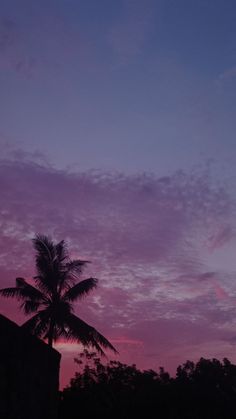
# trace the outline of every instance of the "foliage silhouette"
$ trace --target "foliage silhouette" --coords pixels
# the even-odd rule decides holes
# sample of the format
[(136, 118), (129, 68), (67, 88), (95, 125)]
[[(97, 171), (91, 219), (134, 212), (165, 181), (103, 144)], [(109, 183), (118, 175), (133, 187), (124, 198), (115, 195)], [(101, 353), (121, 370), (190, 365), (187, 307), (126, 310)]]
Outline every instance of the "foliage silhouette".
[(116, 361), (111, 361), (104, 365), (96, 354), (84, 350), (75, 361), (80, 367), (80, 371), (72, 378), (69, 386), (61, 392), (60, 411), (60, 419), (77, 419), (81, 417), (88, 419), (98, 416), (107, 419), (111, 417), (115, 419), (138, 418), (181, 419), (236, 419), (236, 366), (226, 359), (221, 362), (215, 359), (210, 360), (202, 358), (196, 363), (188, 361), (177, 368), (176, 378), (172, 378), (162, 367), (158, 373), (152, 370), (141, 371), (134, 365), (129, 366)]
[(67, 340), (76, 340), (81, 342), (85, 347), (91, 346), (97, 350), (100, 354), (104, 354), (103, 348), (107, 348), (116, 351), (112, 344), (101, 334), (95, 329), (74, 314), (73, 309), (73, 302), (83, 297), (96, 287), (98, 279), (90, 278), (78, 282), (81, 273), (83, 268), (89, 262), (80, 260), (70, 260), (65, 242), (54, 243), (49, 237), (42, 235), (36, 235), (33, 241), (33, 245), (36, 252), (36, 266), (37, 274), (33, 279), (37, 287), (32, 285), (22, 278), (16, 278), (16, 287), (6, 288), (0, 290), (0, 295), (7, 298), (14, 297), (21, 302), (21, 308), (27, 315), (35, 312), (34, 316), (24, 323), (22, 327), (38, 337), (48, 340), (50, 346), (59, 338), (64, 338)]

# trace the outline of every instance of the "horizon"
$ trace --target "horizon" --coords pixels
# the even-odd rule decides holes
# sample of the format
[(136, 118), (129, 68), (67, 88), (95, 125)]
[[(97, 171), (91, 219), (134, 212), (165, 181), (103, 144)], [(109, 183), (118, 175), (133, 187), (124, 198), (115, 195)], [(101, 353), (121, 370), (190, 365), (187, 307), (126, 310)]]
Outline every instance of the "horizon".
[[(0, 179), (1, 201), (0, 264), (1, 288), (13, 285), (16, 277), (32, 278), (34, 274), (34, 255), (31, 240), (37, 232), (48, 235), (55, 240), (66, 240), (70, 256), (91, 261), (84, 274), (99, 279), (98, 288), (77, 305), (75, 312), (109, 339), (119, 351), (119, 360), (143, 368), (158, 369), (159, 365), (171, 372), (188, 359), (195, 361), (201, 357), (222, 359), (226, 357), (236, 364), (236, 260), (235, 256), (236, 234), (236, 146), (235, 142), (236, 122), (236, 30), (235, 26), (236, 6), (234, 0), (200, 1), (142, 0), (122, 0), (112, 4), (108, 1), (43, 0), (34, 4), (29, 0), (0, 0), (0, 82), (1, 88), (0, 111)], [(61, 384), (66, 385), (75, 370), (73, 359), (79, 351), (80, 345), (63, 342), (57, 345), (62, 355)], [(21, 325), (25, 317), (18, 310), (17, 301), (0, 299), (1, 313)]]

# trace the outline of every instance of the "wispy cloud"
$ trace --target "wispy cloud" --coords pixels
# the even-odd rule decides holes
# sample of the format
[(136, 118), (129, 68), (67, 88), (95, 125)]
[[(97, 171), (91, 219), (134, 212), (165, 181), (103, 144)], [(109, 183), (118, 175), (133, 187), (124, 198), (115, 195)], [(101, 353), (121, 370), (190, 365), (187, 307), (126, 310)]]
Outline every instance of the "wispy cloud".
[[(87, 273), (101, 278), (99, 289), (78, 307), (80, 315), (116, 342), (124, 357), (128, 357), (127, 347), (132, 347), (138, 357), (144, 356), (150, 343), (163, 359), (169, 343), (175, 345), (175, 329), (179, 327), (178, 340), (187, 346), (190, 339), (192, 347), (205, 339), (224, 339), (224, 334), (220, 331), (224, 324), (233, 324), (232, 299), (229, 292), (229, 284), (225, 286), (223, 273), (210, 270), (206, 264), (209, 236), (215, 244), (215, 238), (223, 235), (224, 239), (217, 239), (218, 246), (222, 247), (231, 240), (231, 234), (221, 233), (229, 230), (234, 207), (231, 198), (226, 191), (212, 183), (207, 172), (177, 172), (165, 178), (144, 174), (129, 177), (123, 174), (94, 172), (74, 173), (56, 170), (27, 154), (18, 152), (10, 158), (0, 161), (1, 217), (0, 254), (1, 286), (9, 285), (17, 275), (29, 277), (33, 274), (33, 254), (30, 240), (36, 232), (50, 234), (56, 239), (67, 239), (73, 256), (92, 260)], [(2, 306), (4, 312), (14, 317), (14, 303)], [(183, 322), (186, 326), (186, 333), (181, 333)], [(176, 349), (181, 359), (181, 345)], [(228, 340), (232, 330), (226, 333)], [(142, 346), (132, 344), (140, 341)], [(145, 332), (150, 327), (150, 336)], [(214, 318), (214, 324), (208, 324)]]

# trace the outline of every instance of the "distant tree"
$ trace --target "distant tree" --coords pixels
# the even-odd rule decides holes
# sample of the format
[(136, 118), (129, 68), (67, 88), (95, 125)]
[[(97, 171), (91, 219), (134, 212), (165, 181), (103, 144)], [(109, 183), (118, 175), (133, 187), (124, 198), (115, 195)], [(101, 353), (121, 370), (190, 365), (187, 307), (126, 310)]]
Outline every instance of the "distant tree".
[(73, 303), (88, 294), (97, 284), (97, 279), (93, 278), (89, 278), (78, 282), (82, 269), (89, 261), (79, 260), (70, 260), (66, 244), (63, 240), (58, 243), (54, 243), (49, 237), (42, 235), (36, 235), (33, 241), (33, 245), (36, 252), (36, 267), (37, 275), (32, 278), (36, 286), (34, 286), (22, 278), (16, 278), (16, 287), (6, 288), (0, 290), (0, 295), (7, 298), (13, 297), (21, 302), (21, 308), (26, 315), (34, 313), (34, 316), (24, 323), (22, 327), (38, 337), (48, 340), (48, 343), (51, 347), (55, 341), (60, 338), (64, 338), (67, 340), (75, 340), (81, 342), (85, 347), (90, 346), (94, 347), (100, 354), (103, 354), (103, 348), (108, 348), (115, 352), (116, 351), (112, 344), (101, 334), (97, 330), (75, 315), (73, 311)]
[(183, 415), (183, 411), (190, 413), (196, 418), (207, 419), (224, 419), (222, 418), (232, 419), (236, 418), (236, 366), (230, 363), (228, 359), (224, 358), (223, 363), (214, 358), (210, 359), (201, 358), (196, 364), (189, 361), (178, 367), (175, 382), (175, 390), (178, 395), (178, 399), (183, 401), (179, 404), (178, 411)]
[(69, 386), (61, 393), (60, 418), (75, 419), (81, 417), (90, 419), (96, 416), (108, 419), (109, 418), (118, 419), (148, 417), (157, 417), (152, 415), (153, 410), (161, 412), (167, 408), (167, 400), (161, 401), (156, 397), (156, 393), (161, 389), (162, 383), (161, 374), (164, 378), (163, 386), (166, 387), (168, 374), (162, 369), (160, 375), (152, 370), (140, 371), (135, 364), (128, 365), (115, 360), (112, 360), (104, 364), (95, 352), (90, 354), (86, 349), (74, 361), (79, 365), (79, 369), (71, 380)]
[(82, 417), (86, 419), (91, 419), (96, 416), (105, 419), (128, 419), (134, 417), (138, 419), (148, 418), (175, 419), (236, 419), (236, 366), (232, 364), (226, 358), (221, 362), (215, 359), (206, 359), (202, 358), (196, 363), (189, 361), (178, 367), (175, 379), (170, 377), (162, 367), (158, 373), (152, 370), (141, 371), (134, 365), (127, 365), (117, 361), (109, 361), (104, 365), (96, 354), (85, 351), (74, 360), (79, 366), (79, 370), (71, 380), (70, 385), (61, 392), (60, 409), (60, 419), (78, 419)]

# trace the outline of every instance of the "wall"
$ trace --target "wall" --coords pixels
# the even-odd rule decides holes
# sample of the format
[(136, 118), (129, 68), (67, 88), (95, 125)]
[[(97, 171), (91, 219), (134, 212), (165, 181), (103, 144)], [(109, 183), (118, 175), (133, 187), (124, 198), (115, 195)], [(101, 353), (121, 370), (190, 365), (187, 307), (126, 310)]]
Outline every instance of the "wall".
[(55, 350), (49, 347), (42, 341), (28, 334), (18, 326), (4, 316), (0, 315), (0, 419), (55, 419), (57, 416), (57, 407), (59, 379), (60, 354)]

